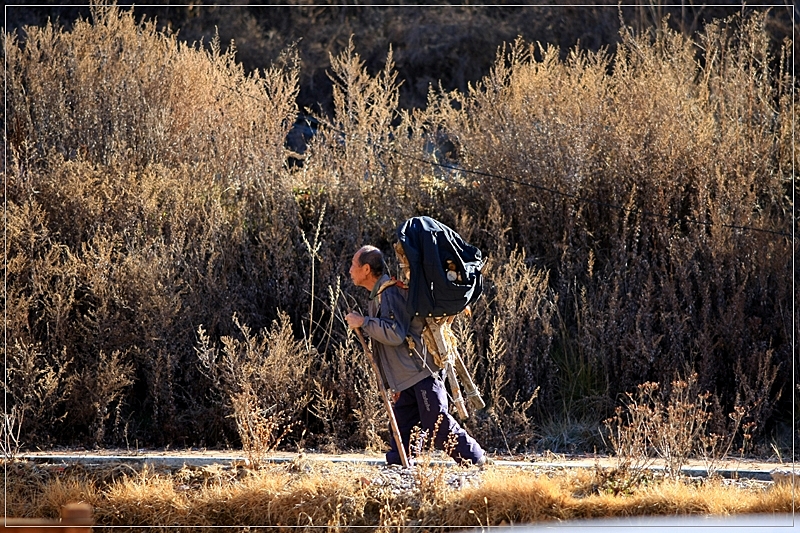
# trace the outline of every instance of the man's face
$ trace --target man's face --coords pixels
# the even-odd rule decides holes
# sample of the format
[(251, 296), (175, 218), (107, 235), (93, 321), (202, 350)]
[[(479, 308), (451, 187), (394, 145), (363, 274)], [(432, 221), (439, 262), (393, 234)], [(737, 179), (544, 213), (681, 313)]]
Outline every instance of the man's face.
[(370, 270), (368, 264), (360, 265), (359, 262), (359, 258), (360, 252), (357, 252), (353, 257), (349, 272), (351, 279), (356, 286), (366, 287), (365, 283), (369, 275)]

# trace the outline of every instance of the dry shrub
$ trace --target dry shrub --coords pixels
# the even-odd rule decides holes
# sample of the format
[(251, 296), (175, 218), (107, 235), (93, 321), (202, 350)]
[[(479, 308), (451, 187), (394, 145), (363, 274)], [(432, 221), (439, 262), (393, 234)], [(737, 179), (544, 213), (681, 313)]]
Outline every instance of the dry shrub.
[(354, 339), (354, 335), (348, 335), (348, 341), (338, 346), (331, 363), (321, 365), (319, 375), (325, 394), (334, 399), (334, 404), (327, 407), (322, 407), (320, 414), (328, 420), (333, 433), (329, 440), (334, 440), (348, 448), (363, 448), (368, 451), (382, 452), (388, 449), (389, 420), (378, 389), (375, 375), (365, 353)]
[(0, 429), (0, 451), (4, 460), (9, 461), (17, 457), (25, 443), (20, 438), (24, 416), (24, 411), (17, 406), (19, 405), (13, 405), (10, 409), (6, 409), (3, 414), (2, 425)]
[(111, 414), (110, 410), (113, 404), (116, 408), (116, 419), (114, 427), (119, 427), (119, 418), (122, 405), (120, 401), (126, 388), (134, 383), (133, 374), (134, 369), (126, 354), (115, 351), (109, 356), (101, 351), (99, 354), (97, 364), (79, 375), (77, 381), (87, 389), (80, 395), (82, 399), (91, 401), (92, 419), (90, 429), (93, 433), (94, 440), (98, 445), (104, 443), (105, 428)]
[(196, 350), (207, 377), (221, 395), (232, 412), (244, 450), (254, 467), (261, 464), (266, 454), (277, 446), (299, 419), (310, 400), (311, 392), (306, 389), (308, 380), (307, 374), (312, 362), (311, 355), (293, 335), (288, 314), (282, 313), (269, 330), (264, 329), (254, 336), (248, 326), (241, 324), (237, 316), (233, 316), (233, 322), (240, 329), (241, 340), (228, 336), (222, 337), (222, 353), (212, 345), (208, 336), (202, 327), (198, 330), (199, 344)]
[[(83, 20), (76, 22), (68, 34), (53, 24), (27, 28), (23, 40), (11, 36), (7, 48), (9, 93), (13, 103), (9, 107), (10, 139), (24, 141), (41, 156), (54, 149), (70, 159), (78, 157), (95, 163), (137, 169), (156, 162), (172, 167), (188, 164), (201, 168), (218, 167), (222, 177), (240, 182), (269, 181), (282, 164), (283, 141), (295, 111), (297, 69), (277, 67), (262, 74), (247, 75), (234, 58), (233, 49), (222, 54), (217, 40), (208, 53), (180, 42), (172, 35), (157, 31), (154, 21), (135, 23), (132, 12), (112, 7), (94, 6), (93, 23)], [(219, 165), (218, 160), (239, 164)]]
[(652, 465), (654, 456), (663, 459), (667, 477), (677, 478), (690, 457), (699, 456), (705, 458), (708, 473), (713, 474), (718, 463), (725, 458), (741, 432), (744, 443), (742, 450), (751, 436), (752, 426), (742, 427), (742, 421), (748, 413), (748, 406), (738, 405), (729, 416), (730, 422), (721, 435), (713, 433), (708, 426), (714, 414), (709, 392), (700, 392), (697, 373), (692, 373), (684, 379), (675, 379), (665, 391), (660, 391), (658, 383), (647, 382), (638, 386), (636, 394), (628, 394), (625, 406), (617, 408), (615, 416), (605, 421), (606, 434), (617, 460), (617, 469), (624, 472), (631, 471), (634, 479), (638, 478), (643, 470)]
[[(61, 438), (92, 441), (134, 439), (166, 443), (180, 436), (217, 442), (228, 438), (222, 422), (202, 400), (204, 383), (196, 369), (192, 349), (196, 324), (205, 323), (216, 336), (232, 330), (231, 316), (238, 311), (260, 326), (304, 296), (296, 281), (305, 274), (285, 268), (295, 260), (297, 237), (294, 200), (284, 187), (284, 139), (296, 112), (297, 69), (291, 53), (266, 72), (246, 75), (230, 53), (222, 54), (217, 46), (208, 51), (178, 43), (174, 36), (156, 31), (153, 22), (135, 23), (130, 12), (97, 6), (93, 22), (78, 21), (68, 33), (54, 25), (27, 28), (23, 38), (7, 37), (10, 164), (7, 168), (9, 253), (5, 271), (9, 284), (9, 337), (25, 345), (40, 344), (44, 355), (72, 360), (72, 375), (97, 375), (101, 354), (123, 353), (135, 383), (118, 396), (119, 387), (108, 389), (108, 398), (91, 399), (88, 390), (68, 396), (69, 423)], [(114, 417), (90, 414), (94, 402), (122, 405)], [(28, 417), (23, 434), (31, 434), (49, 419)]]
[[(4, 443), (13, 442), (14, 446), (4, 451), (6, 456), (13, 455), (21, 446), (32, 444), (26, 441), (30, 432), (35, 433), (41, 443), (54, 442), (58, 424), (64, 420), (69, 412), (64, 410), (69, 404), (68, 399), (76, 383), (76, 379), (71, 373), (71, 361), (64, 351), (52, 355), (43, 353), (40, 345), (26, 345), (17, 340), (6, 356), (4, 387), (8, 404), (4, 414), (3, 435)], [(23, 424), (26, 430), (22, 432)]]
[[(485, 298), (476, 305), (473, 319), (468, 322), (469, 331), (477, 332), (475, 351), (483, 356), (477, 358), (472, 368), (473, 376), (481, 376), (477, 381), (488, 405), (485, 413), (478, 413), (466, 424), (481, 440), (502, 443), (501, 448), (510, 453), (530, 449), (534, 442), (536, 413), (542, 410), (533, 407), (541, 389), (550, 385), (553, 363), (549, 355), (554, 332), (552, 326), (555, 309), (548, 288), (548, 274), (527, 262), (518, 248), (507, 255), (499, 253), (491, 258), (485, 269), (487, 278)], [(499, 207), (494, 217), (500, 220)], [(465, 339), (461, 343), (468, 347), (470, 343)]]
[[(319, 117), (319, 129), (309, 145), (301, 168), (296, 170), (292, 176), (295, 191), (302, 194), (301, 213), (303, 229), (311, 228), (324, 204), (326, 216), (322, 232), (324, 239), (319, 254), (327, 259), (320, 267), (318, 278), (332, 285), (335, 278), (345, 272), (351, 256), (361, 245), (371, 241), (384, 246), (392, 236), (393, 229), (408, 215), (416, 192), (413, 183), (416, 179), (411, 173), (399, 175), (399, 165), (391, 148), (401, 135), (394, 121), (398, 118), (397, 105), (398, 83), (393, 68), (392, 55), (389, 51), (384, 69), (374, 77), (369, 75), (352, 42), (342, 53), (331, 58), (331, 71), (335, 108), (332, 118)], [(412, 187), (404, 186), (411, 181)]]
[[(490, 174), (471, 175), (472, 184), (449, 198), (463, 198), (482, 219), (500, 204), (509, 229), (504, 238), (520, 247), (529, 262), (548, 273), (551, 302), (557, 306), (551, 368), (540, 395), (541, 405), (569, 412), (578, 400), (591, 410), (608, 410), (617, 394), (687, 365), (696, 369), (701, 387), (712, 392), (728, 413), (744, 388), (755, 391), (773, 409), (787, 375), (790, 340), (786, 311), (790, 306), (790, 247), (784, 234), (790, 233), (787, 198), (791, 157), (785, 125), (791, 120), (787, 80), (781, 72), (768, 69), (772, 59), (763, 30), (763, 13), (710, 25), (701, 39), (704, 48), (701, 62), (693, 41), (665, 27), (651, 35), (636, 36), (625, 30), (615, 56), (575, 50), (562, 62), (557, 49), (516, 43), (500, 51), (493, 71), (470, 94), (441, 93), (429, 108), (434, 122), (454, 144), (458, 165)], [(479, 336), (488, 339), (491, 332), (484, 328)], [(530, 351), (514, 357), (532, 357)]]
[[(217, 39), (207, 48), (189, 45), (116, 7), (94, 7), (92, 21), (77, 21), (69, 32), (51, 24), (6, 37), (8, 254), (6, 265), (9, 346), (34, 347), (46, 365), (72, 361), (56, 387), (64, 403), (26, 411), (20, 439), (29, 443), (36, 430), (69, 413), (52, 431), (53, 440), (119, 443), (133, 439), (154, 444), (228, 444), (240, 438), (196, 357), (198, 323), (206, 326), (209, 340), (238, 334), (232, 315), (259, 331), (287, 309), (295, 338), (303, 338), (307, 373), (296, 377), (301, 391), (317, 396), (308, 420), (307, 442), (381, 448), (385, 425), (369, 372), (339, 317), (343, 307), (365, 309), (367, 294), (338, 288), (353, 252), (368, 242), (390, 252), (396, 226), (411, 215), (432, 215), (454, 228), (489, 255), (485, 294), (461, 338), (475, 338), (469, 364), (497, 414), (494, 427), (481, 414), (470, 422), (488, 446), (526, 448), (549, 421), (600, 425), (621, 393), (687, 368), (697, 373), (700, 389), (711, 393), (713, 430), (721, 429), (737, 402), (751, 406), (754, 437), (780, 422), (780, 392), (790, 382), (791, 306), (790, 202), (792, 157), (792, 55), (769, 49), (763, 12), (708, 25), (696, 41), (665, 26), (639, 36), (624, 28), (614, 54), (531, 45), (519, 40), (499, 49), (492, 73), (466, 91), (430, 90), (425, 109), (399, 111), (399, 80), (391, 49), (376, 74), (351, 42), (330, 57), (333, 107), (330, 116), (316, 116), (319, 127), (302, 158), (290, 166), (284, 142), (297, 114), (299, 56), (291, 46), (270, 68), (248, 75)], [(71, 376), (108, 376), (100, 398), (71, 385)], [(23, 399), (23, 381), (35, 382), (36, 374), (11, 382), (14, 406)], [(244, 405), (264, 401), (256, 394), (241, 397)], [(117, 353), (114, 372), (100, 363)], [(331, 302), (324, 302), (325, 287), (335, 288)]]

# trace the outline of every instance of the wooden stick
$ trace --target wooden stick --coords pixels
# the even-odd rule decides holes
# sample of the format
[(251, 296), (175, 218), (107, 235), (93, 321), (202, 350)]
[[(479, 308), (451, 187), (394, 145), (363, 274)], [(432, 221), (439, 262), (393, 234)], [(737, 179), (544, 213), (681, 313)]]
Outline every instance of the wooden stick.
[(453, 398), (453, 403), (461, 420), (465, 420), (469, 417), (461, 391), (454, 367), (452, 363), (448, 361), (445, 366), (445, 374), (447, 377), (448, 383), (450, 387)]
[(473, 381), (471, 376), (465, 365), (461, 356), (457, 349), (454, 346), (455, 363), (454, 365), (456, 372), (462, 383), (467, 401), (474, 410), (485, 409), (485, 404), (477, 387)]
[(386, 409), (394, 439), (398, 449), (402, 465), (407, 468), (410, 466), (404, 447), (398, 424), (394, 415), (392, 404), (387, 390), (384, 384), (383, 379), (377, 359), (367, 345), (365, 340), (359, 328), (355, 328), (354, 330), (360, 342), (372, 365), (377, 381), (379, 391), (383, 399)]
[(444, 364), (445, 373), (453, 398), (453, 403), (460, 418), (464, 421), (468, 416), (468, 412), (461, 391), (456, 371), (459, 370), (455, 365), (455, 357), (458, 353), (454, 346), (445, 337), (443, 332), (444, 328), (451, 328), (448, 321), (443, 322), (437, 319), (428, 317), (427, 320), (428, 327), (432, 333), (437, 349)]

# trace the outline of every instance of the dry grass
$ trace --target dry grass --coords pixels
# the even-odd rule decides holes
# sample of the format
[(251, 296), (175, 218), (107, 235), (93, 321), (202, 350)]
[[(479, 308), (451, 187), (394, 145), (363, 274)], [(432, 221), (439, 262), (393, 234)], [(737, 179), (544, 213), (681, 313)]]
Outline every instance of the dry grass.
[[(450, 225), (489, 256), (484, 297), (460, 326), (467, 362), (491, 405), (466, 423), (488, 448), (525, 450), (545, 443), (587, 449), (598, 444), (597, 430), (626, 394), (645, 381), (664, 383), (695, 371), (699, 393), (709, 395), (708, 434), (725, 432), (728, 414), (741, 405), (752, 433), (766, 451), (773, 432), (787, 423), (792, 335), (791, 246), (785, 236), (736, 228), (744, 226), (791, 233), (792, 105), (791, 53), (769, 48), (763, 13), (709, 25), (696, 40), (664, 27), (643, 36), (625, 30), (615, 54), (561, 50), (515, 41), (499, 51), (492, 72), (467, 92), (430, 91), (426, 107), (403, 112), (393, 51), (374, 73), (352, 43), (331, 57), (332, 108), (297, 165), (283, 145), (296, 116), (300, 67), (291, 46), (272, 67), (249, 75), (218, 42), (193, 47), (116, 7), (96, 7), (92, 21), (79, 21), (68, 31), (56, 26), (34, 27), (5, 39), (8, 161), (3, 170), (7, 186), (7, 392), (17, 428), (4, 424), (23, 447), (71, 443), (90, 445), (247, 446), (256, 455), (272, 446), (383, 449), (387, 437), (385, 420), (364, 359), (341, 320), (344, 309), (365, 308), (366, 295), (342, 281), (353, 250), (370, 242), (390, 252), (396, 226), (411, 215), (431, 215)], [(430, 166), (432, 158), (457, 169)], [(275, 346), (285, 361), (271, 359)]]
[[(621, 492), (611, 490), (621, 474), (598, 469), (583, 469), (557, 472), (533, 471), (496, 467), (478, 474), (478, 480), (458, 490), (441, 483), (434, 492), (422, 483), (407, 491), (392, 492), (391, 488), (369, 482), (379, 475), (376, 467), (304, 461), (300, 455), (294, 463), (266, 466), (257, 470), (216, 466), (188, 467), (175, 471), (153, 468), (113, 467), (59, 471), (23, 463), (12, 463), (7, 505), (10, 516), (55, 516), (63, 503), (81, 500), (92, 504), (97, 525), (123, 530), (128, 526), (195, 526), (189, 530), (202, 531), (204, 526), (292, 527), (303, 532), (322, 525), (332, 530), (347, 531), (356, 526), (365, 531), (388, 531), (399, 525), (427, 531), (459, 527), (493, 526), (570, 519), (645, 515), (787, 513), (792, 509), (791, 485), (748, 486), (727, 484), (720, 480), (645, 479)], [(433, 477), (465, 470), (454, 466), (421, 465), (415, 475)]]

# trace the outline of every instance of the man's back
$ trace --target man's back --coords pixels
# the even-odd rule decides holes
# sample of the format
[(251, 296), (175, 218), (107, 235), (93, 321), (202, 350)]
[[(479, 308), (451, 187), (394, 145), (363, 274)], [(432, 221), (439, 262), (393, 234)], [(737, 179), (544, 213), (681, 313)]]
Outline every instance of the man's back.
[[(396, 284), (390, 284), (372, 298), (369, 304), (369, 316), (365, 321), (362, 329), (373, 341), (373, 351), (379, 358), (387, 383), (392, 390), (400, 391), (412, 386), (421, 380), (440, 370), (428, 355), (421, 338), (423, 322), (419, 317), (411, 317), (408, 312), (406, 303), (408, 291)], [(384, 285), (392, 279), (385, 275), (378, 282), (379, 287)]]

